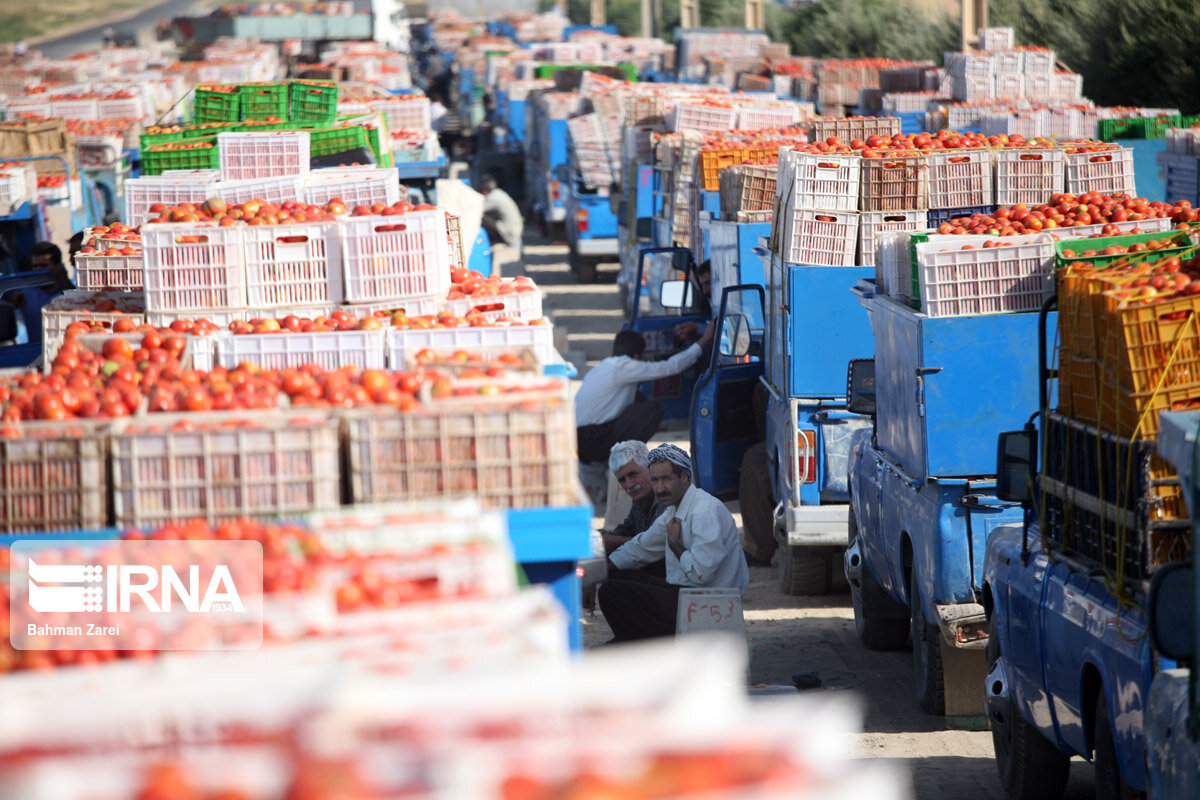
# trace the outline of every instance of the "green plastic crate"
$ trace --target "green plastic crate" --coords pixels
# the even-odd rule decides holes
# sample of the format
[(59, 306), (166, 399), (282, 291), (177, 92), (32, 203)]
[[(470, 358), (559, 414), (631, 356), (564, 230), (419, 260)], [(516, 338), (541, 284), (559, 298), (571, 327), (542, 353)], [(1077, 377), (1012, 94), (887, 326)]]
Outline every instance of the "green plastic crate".
[(262, 120), (273, 116), (281, 120), (287, 120), (289, 116), (290, 98), (290, 84), (286, 82), (277, 83), (254, 83), (242, 84), (239, 91), (241, 99), (241, 119), (246, 120)]
[[(1177, 255), (1181, 251), (1194, 245), (1189, 231), (1175, 230), (1154, 233), (1136, 234), (1061, 241), (1055, 243), (1056, 267), (1060, 269), (1069, 264), (1079, 262), (1091, 262), (1098, 268), (1103, 268), (1115, 261), (1133, 255), (1144, 256), (1141, 260), (1153, 262), (1170, 255)], [(1169, 239), (1177, 243), (1174, 248), (1107, 255), (1065, 257), (1063, 251), (1079, 253), (1088, 250), (1101, 251), (1111, 246), (1126, 246), (1164, 239)]]
[(625, 80), (631, 82), (637, 82), (639, 71), (636, 65), (630, 64), (602, 65), (582, 65), (549, 64), (535, 67), (534, 78), (553, 78), (555, 73), (564, 70), (582, 70), (619, 69), (625, 76)]
[(336, 83), (319, 81), (291, 81), (289, 90), (290, 102), (290, 111), (289, 118), (294, 121), (324, 124), (332, 123), (336, 117), (338, 90)]
[(183, 150), (164, 150), (160, 151), (146, 150), (141, 152), (142, 165), (141, 170), (143, 175), (158, 175), (168, 170), (215, 169), (219, 167), (219, 152), (214, 135), (190, 139), (180, 139), (175, 143), (182, 144), (209, 142), (212, 147)]
[(139, 137), (139, 149), (143, 152), (156, 145), (175, 141), (185, 137), (187, 134), (181, 131), (177, 132), (151, 134), (141, 134)]
[(1182, 119), (1179, 115), (1166, 115), (1152, 118), (1124, 118), (1098, 121), (1098, 133), (1101, 140), (1108, 142), (1124, 139), (1161, 139), (1165, 137), (1165, 130), (1174, 127), (1179, 127)]
[(219, 122), (238, 122), (241, 118), (241, 97), (237, 85), (222, 85), (231, 87), (233, 91), (228, 93), (204, 88), (196, 88), (193, 110), (193, 119), (195, 123)]
[(365, 128), (359, 126), (345, 127), (309, 129), (310, 137), (310, 156), (324, 156), (361, 148), (370, 148), (371, 144)]

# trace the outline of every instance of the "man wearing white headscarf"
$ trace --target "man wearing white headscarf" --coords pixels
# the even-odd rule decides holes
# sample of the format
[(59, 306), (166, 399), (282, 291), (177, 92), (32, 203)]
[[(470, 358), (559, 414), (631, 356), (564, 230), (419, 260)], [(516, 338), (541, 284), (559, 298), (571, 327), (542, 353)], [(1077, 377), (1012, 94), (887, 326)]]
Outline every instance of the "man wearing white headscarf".
[[(692, 464), (687, 452), (672, 444), (663, 444), (649, 453), (649, 466), (652, 488), (665, 509), (650, 527), (610, 554), (610, 577), (600, 585), (597, 596), (599, 606), (614, 634), (613, 643), (674, 635), (680, 587), (736, 588), (744, 595), (749, 583), (749, 574), (736, 524), (723, 502), (691, 484)], [(640, 572), (639, 568), (665, 556), (666, 580)]]

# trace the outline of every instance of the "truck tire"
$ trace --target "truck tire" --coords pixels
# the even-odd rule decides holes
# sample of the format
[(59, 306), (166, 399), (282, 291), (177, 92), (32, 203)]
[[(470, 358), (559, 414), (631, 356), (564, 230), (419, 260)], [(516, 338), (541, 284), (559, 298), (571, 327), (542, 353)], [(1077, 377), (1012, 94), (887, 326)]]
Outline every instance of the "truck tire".
[[(863, 565), (861, 569), (860, 588), (850, 584), (850, 588), (856, 631), (861, 642), (867, 649), (876, 651), (902, 650), (908, 642), (910, 633), (908, 621), (901, 616), (883, 618), (867, 616), (864, 612), (864, 604), (874, 607), (887, 603), (898, 605), (883, 589)], [(857, 525), (852, 505), (849, 514), (848, 531), (851, 544), (857, 539)]]
[(772, 497), (764, 443), (757, 443), (745, 452), (741, 466), (738, 495), (742, 519), (742, 546), (749, 557), (763, 564), (769, 564), (778, 546), (774, 533), (774, 518)]
[(1146, 794), (1129, 786), (1122, 778), (1105, 694), (1103, 690), (1098, 693), (1094, 716), (1094, 752), (1093, 761), (1095, 773), (1095, 792), (1096, 800), (1144, 800)]
[(788, 546), (780, 547), (777, 557), (779, 584), (780, 590), (789, 595), (821, 595), (830, 593), (833, 586), (833, 557), (830, 551), (836, 548), (813, 546)]
[(577, 278), (580, 283), (589, 284), (593, 284), (597, 282), (598, 267), (599, 261), (593, 258), (580, 257), (578, 260)]
[[(1069, 776), (1070, 758), (1047, 740), (1019, 714), (1010, 698), (1003, 713), (1003, 726), (991, 720), (992, 741), (1000, 780), (1010, 800), (1060, 800), (1064, 793)], [(995, 622), (993, 618), (986, 652), (989, 671), (1001, 654)]]
[(914, 686), (918, 705), (929, 714), (944, 715), (945, 709), (944, 676), (941, 649), (941, 635), (938, 626), (927, 622), (924, 613), (915, 568), (910, 581), (909, 601), (914, 672)]

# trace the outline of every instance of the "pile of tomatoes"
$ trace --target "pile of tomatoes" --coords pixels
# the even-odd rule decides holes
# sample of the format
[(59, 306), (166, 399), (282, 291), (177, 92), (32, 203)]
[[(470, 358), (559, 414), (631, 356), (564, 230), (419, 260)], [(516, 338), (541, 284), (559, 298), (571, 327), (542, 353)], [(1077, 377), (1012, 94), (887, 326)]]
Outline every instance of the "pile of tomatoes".
[[(969, 217), (955, 218), (938, 226), (938, 234), (981, 234), (997, 236), (1010, 236), (1053, 229), (1160, 218), (1168, 218), (1178, 225), (1197, 221), (1198, 214), (1188, 201), (1179, 201), (1174, 204), (1121, 195), (1110, 196), (1096, 192), (1088, 192), (1078, 196), (1065, 193), (1053, 195), (1048, 202), (1037, 206), (1016, 205), (1002, 208), (990, 213), (977, 213)], [(1120, 235), (1122, 231), (1115, 227), (1103, 230), (1103, 235)], [(1140, 228), (1123, 233), (1141, 233)]]

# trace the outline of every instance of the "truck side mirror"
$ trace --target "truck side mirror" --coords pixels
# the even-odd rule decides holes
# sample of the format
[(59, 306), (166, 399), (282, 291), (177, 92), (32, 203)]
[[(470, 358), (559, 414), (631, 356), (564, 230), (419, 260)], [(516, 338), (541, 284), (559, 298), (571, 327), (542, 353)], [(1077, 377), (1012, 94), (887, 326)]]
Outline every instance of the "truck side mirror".
[(684, 280), (671, 280), (662, 282), (660, 290), (661, 305), (665, 308), (672, 308), (676, 309), (690, 307), (693, 303), (692, 295), (693, 293), (691, 284)]
[(876, 413), (876, 398), (875, 365), (873, 359), (857, 359), (849, 361), (847, 384), (847, 390), (848, 410), (853, 413), (872, 416)]
[(997, 497), (1002, 500), (1027, 504), (1033, 500), (1032, 484), (1036, 467), (1037, 432), (1031, 427), (1023, 430), (1001, 433), (999, 437), (997, 471)]
[(724, 317), (722, 326), (719, 352), (723, 356), (739, 358), (748, 354), (751, 346), (750, 329), (747, 318), (742, 314), (731, 314)]
[(1155, 650), (1167, 658), (1188, 664), (1194, 659), (1196, 642), (1195, 617), (1195, 593), (1194, 570), (1191, 564), (1184, 562), (1177, 562), (1164, 566), (1155, 572), (1149, 591), (1147, 617), (1151, 643)]

